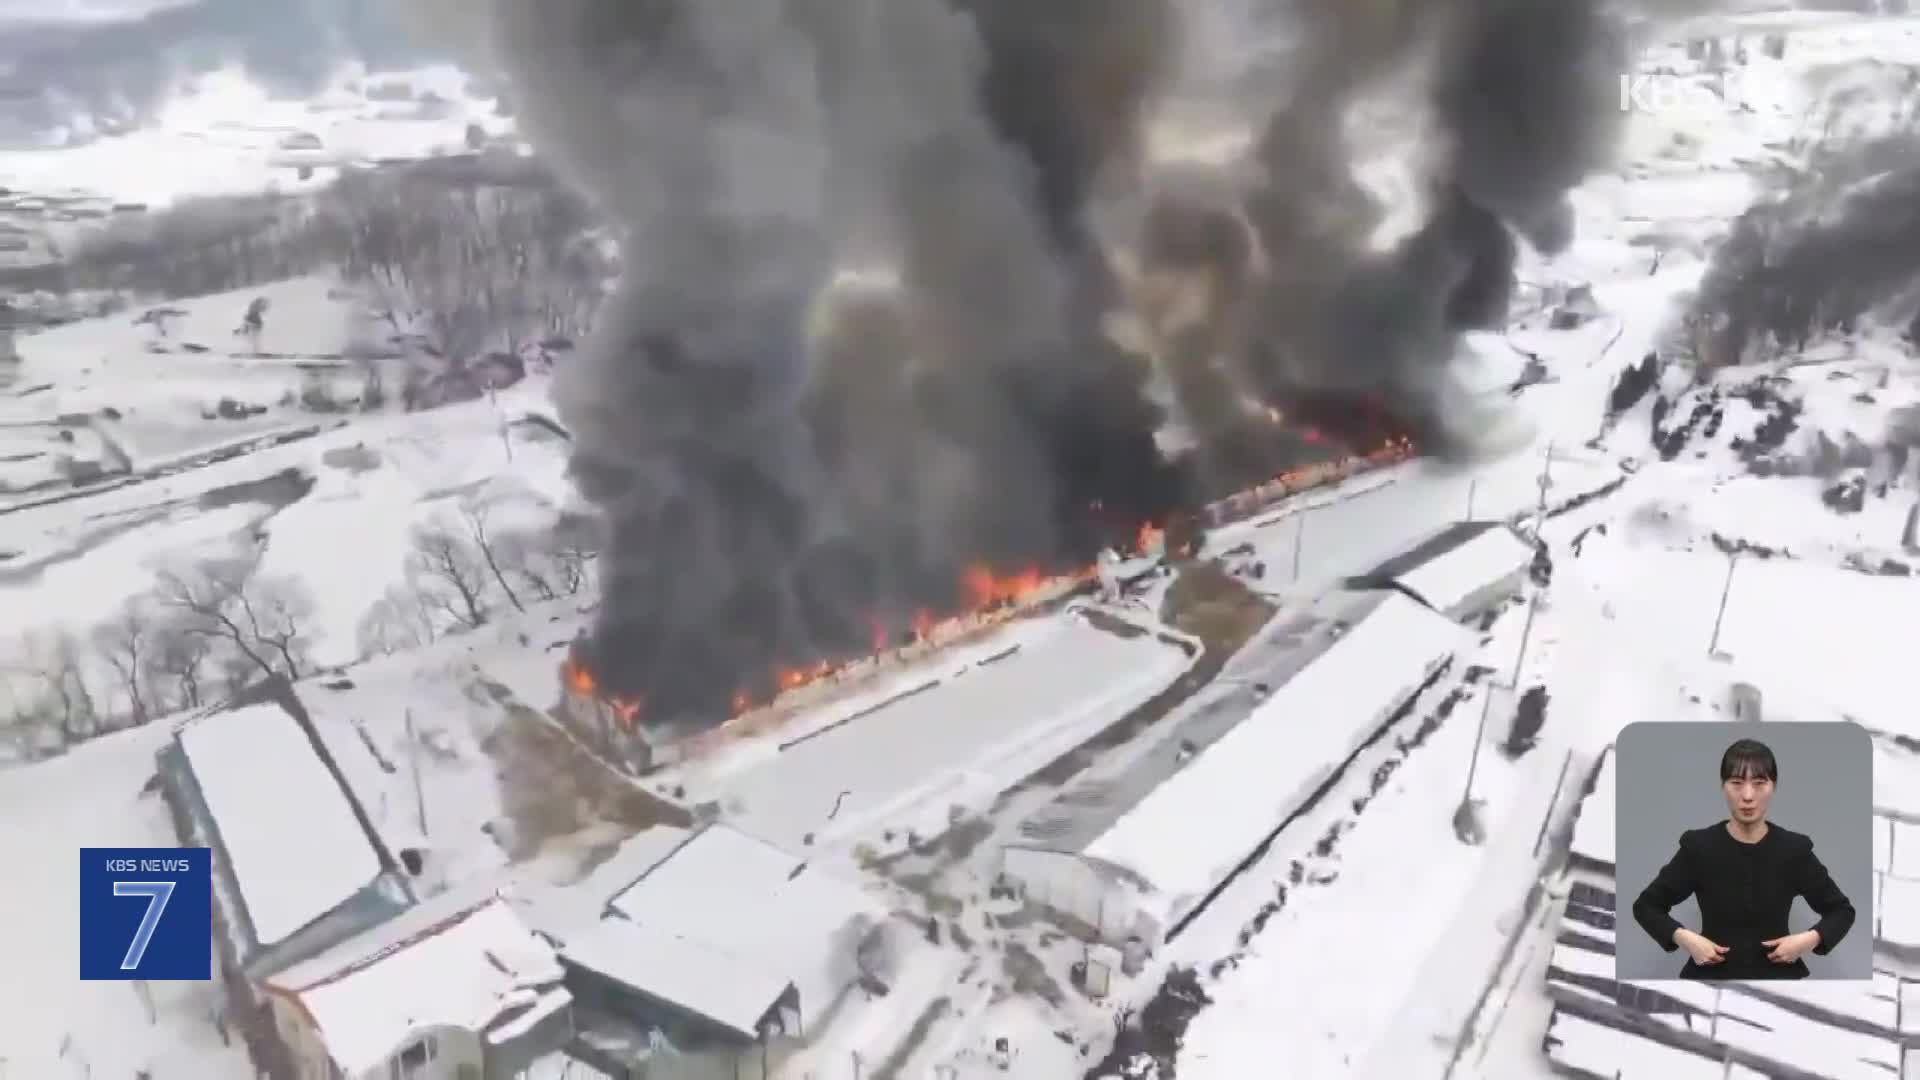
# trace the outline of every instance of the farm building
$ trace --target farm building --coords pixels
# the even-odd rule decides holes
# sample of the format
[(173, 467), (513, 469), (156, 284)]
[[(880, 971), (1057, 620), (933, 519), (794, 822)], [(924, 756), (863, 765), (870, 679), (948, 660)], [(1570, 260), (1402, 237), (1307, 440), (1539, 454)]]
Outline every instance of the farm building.
[(338, 775), (322, 745), (302, 721), (278, 704), (265, 703), (209, 713), (186, 721), (158, 756), (161, 783), (183, 842), (212, 848), (216, 921), (232, 967), (252, 979), (310, 957), (396, 915), (414, 901), (409, 882)]
[(686, 1076), (764, 1077), (820, 1030), (845, 993), (868, 975), (861, 961), (884, 919), (884, 912), (857, 887), (730, 826), (714, 824), (687, 835), (669, 850), (649, 852), (641, 875), (613, 893), (596, 922), (551, 928), (547, 933), (564, 938), (561, 952), (584, 1046), (599, 1049), (581, 1056), (609, 1072), (640, 1065), (650, 1056), (670, 1050)]
[(1503, 521), (1470, 521), (1453, 524), (1349, 583), (1361, 588), (1391, 588), (1407, 594), (1450, 618), (1469, 622), (1520, 594), (1536, 556), (1536, 547)]
[(387, 1080), (390, 1076), (441, 1080), (508, 1080), (571, 1041), (571, 997), (562, 985), (563, 972), (552, 949), (532, 933), (499, 895), (449, 893), (426, 901), (372, 931), (265, 978), (263, 985), (277, 1028), (300, 1080)]
[[(1771, 1077), (1896, 1080), (1920, 1080), (1920, 981), (1899, 974), (1890, 959), (1885, 918), (1875, 925), (1876, 976), (1869, 982), (1698, 983), (1678, 981), (1625, 985), (1614, 978), (1615, 920), (1615, 781), (1612, 749), (1607, 750), (1579, 812), (1566, 876), (1567, 896), (1547, 973), (1547, 993), (1554, 1007), (1543, 1047), (1556, 1069), (1569, 1075), (1617, 1077), (1621, 1080), (1713, 1080)], [(1887, 911), (1888, 889), (1911, 887), (1895, 878), (1892, 852), (1902, 832), (1920, 845), (1920, 827), (1879, 816), (1875, 849), (1876, 882), (1882, 893), (1874, 911)]]
[(1089, 938), (1117, 945), (1157, 941), (1177, 928), (1362, 746), (1394, 718), (1446, 667), (1467, 636), (1460, 627), (1395, 591), (1334, 593), (1313, 608), (1277, 623), (1264, 637), (1259, 679), (1232, 678), (1232, 669), (1190, 708), (1161, 742), (1117, 775), (1090, 779), (1021, 824), (1020, 835), (1004, 850), (1002, 876), (1035, 903), (1052, 910)]

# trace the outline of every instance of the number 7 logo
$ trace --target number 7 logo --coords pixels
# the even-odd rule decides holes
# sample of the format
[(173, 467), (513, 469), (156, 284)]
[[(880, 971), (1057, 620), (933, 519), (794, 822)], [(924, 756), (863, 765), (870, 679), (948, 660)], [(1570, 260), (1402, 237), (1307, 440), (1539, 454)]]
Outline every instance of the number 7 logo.
[(123, 882), (113, 882), (112, 891), (115, 897), (147, 897), (148, 904), (120, 966), (121, 971), (132, 971), (138, 968), (146, 952), (175, 888), (176, 883), (172, 881), (146, 882)]

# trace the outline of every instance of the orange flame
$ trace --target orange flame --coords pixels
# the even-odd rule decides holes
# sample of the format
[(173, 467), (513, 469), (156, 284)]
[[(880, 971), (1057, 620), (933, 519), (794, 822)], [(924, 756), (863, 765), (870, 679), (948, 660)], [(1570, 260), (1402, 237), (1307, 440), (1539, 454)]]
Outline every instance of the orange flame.
[[(1074, 572), (1050, 575), (1033, 566), (1008, 575), (980, 563), (965, 569), (959, 583), (964, 607), (960, 612), (937, 614), (928, 608), (914, 611), (908, 624), (915, 640), (925, 642), (945, 623), (966, 620), (972, 625), (1009, 618), (1028, 601), (1052, 587), (1092, 580), (1098, 574), (1091, 564)], [(1409, 438), (1395, 435), (1367, 453), (1286, 471), (1242, 494), (1257, 498), (1278, 487), (1290, 494), (1348, 476), (1360, 465), (1384, 466), (1406, 460), (1416, 451)], [(803, 667), (778, 666), (759, 695), (745, 687), (731, 697), (732, 716), (738, 717), (789, 693), (839, 676), (866, 656), (822, 661)], [(1141, 522), (1132, 537), (1132, 555), (1143, 556), (1159, 553), (1187, 559), (1196, 554), (1197, 542), (1184, 539), (1176, 551), (1169, 549), (1166, 522)], [(570, 690), (582, 696), (601, 697), (600, 687), (591, 670), (569, 658), (563, 675)], [(603, 698), (624, 730), (631, 732), (640, 721), (643, 703), (637, 698)], [(869, 620), (871, 654), (876, 656), (903, 643), (882, 619), (875, 617)], [(1322, 431), (1305, 427), (1301, 433), (1310, 442), (1325, 442)], [(1269, 410), (1276, 423), (1283, 420), (1277, 410)]]
[(965, 571), (962, 578), (962, 585), (970, 607), (975, 611), (1017, 603), (1039, 591), (1047, 584), (1047, 579), (1037, 568), (1029, 568), (1010, 576), (1000, 576), (986, 566), (976, 564)]

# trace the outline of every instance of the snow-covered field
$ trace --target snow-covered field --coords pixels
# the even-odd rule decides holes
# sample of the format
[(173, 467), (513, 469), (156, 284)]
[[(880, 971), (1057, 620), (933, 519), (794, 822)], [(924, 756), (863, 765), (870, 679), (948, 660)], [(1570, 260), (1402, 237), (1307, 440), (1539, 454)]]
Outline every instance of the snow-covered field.
[[(539, 377), (491, 397), (420, 414), (315, 411), (299, 402), (300, 391), (314, 376), (282, 358), (258, 358), (233, 333), (255, 298), (270, 300), (260, 352), (339, 352), (355, 309), (324, 279), (303, 279), (271, 287), (180, 302), (167, 351), (151, 351), (152, 331), (125, 315), (28, 335), (20, 341), (22, 385), (49, 389), (0, 400), (0, 424), (37, 425), (43, 436), (0, 467), (0, 478), (26, 489), (73, 449), (59, 433), (88, 427), (117, 451), (119, 468), (86, 484), (57, 483), (0, 496), (0, 680), (25, 695), (44, 666), (47, 639), (64, 632), (82, 639), (155, 586), (158, 575), (244, 552), (255, 580), (291, 583), (302, 597), (301, 635), (317, 667), (349, 662), (362, 654), (361, 622), (403, 578), (416, 525), (461, 527), (462, 512), (479, 508), (498, 533), (544, 527), (573, 499), (564, 475), (564, 442), (524, 417), (549, 411)], [(223, 399), (260, 414), (229, 420), (215, 413)]]
[[(1083, 1074), (1170, 968), (1193, 968), (1207, 997), (1169, 1066), (1184, 1079), (1260, 1076), (1510, 1079), (1549, 1075), (1544, 968), (1558, 920), (1550, 873), (1583, 781), (1621, 726), (1634, 720), (1725, 718), (1733, 682), (1763, 686), (1770, 709), (1849, 716), (1878, 735), (1877, 805), (1920, 814), (1920, 720), (1907, 673), (1920, 626), (1920, 558), (1899, 539), (1920, 478), (1872, 463), (1801, 476), (1757, 476), (1737, 448), (1785, 397), (1800, 406), (1783, 455), (1878, 440), (1889, 410), (1920, 403), (1920, 364), (1898, 341), (1866, 338), (1765, 367), (1726, 369), (1704, 390), (1668, 381), (1614, 422), (1603, 411), (1620, 372), (1660, 344), (1726, 224), (1756, 197), (1755, 167), (1799, 152), (1816, 82), (1857, 57), (1920, 59), (1920, 22), (1888, 19), (1795, 26), (1786, 59), (1755, 62), (1791, 90), (1767, 110), (1634, 118), (1624, 168), (1579, 190), (1580, 244), (1525, 271), (1537, 290), (1591, 284), (1598, 317), (1556, 330), (1543, 310), (1475, 343), (1492, 399), (1536, 357), (1548, 376), (1509, 405), (1522, 447), (1472, 467), (1417, 461), (1307, 496), (1210, 536), (1208, 553), (1267, 568), (1251, 590), (1300, 605), (1455, 520), (1549, 514), (1539, 526), (1553, 565), (1411, 709), (1145, 967), (1098, 1002), (1062, 985), (1085, 949), (988, 890), (1007, 831), (1057, 793), (1021, 783), (1179, 680), (1203, 654), (1142, 607), (1079, 606), (1015, 621), (681, 768), (636, 782), (614, 775), (542, 714), (558, 697), (556, 665), (591, 596), (517, 595), (479, 566), (455, 567), (491, 594), (483, 620), (420, 557), (420, 530), (542, 532), (571, 501), (560, 437), (519, 419), (548, 410), (539, 374), (495, 397), (418, 413), (316, 411), (302, 401), (316, 381), (350, 396), (369, 328), (337, 284), (321, 276), (176, 303), (157, 321), (136, 311), (21, 337), (22, 362), (0, 392), (0, 710), (73, 698), (62, 641), (102, 659), (76, 677), (105, 703), (132, 695), (103, 633), (172, 573), (238, 558), (241, 585), (282, 598), (302, 647), (300, 699), (387, 847), (425, 853), (429, 889), (503, 879), (579, 909), (643, 840), (706, 813), (863, 879), (875, 898), (936, 930), (888, 996), (850, 1011), (800, 1067), (841, 1075), (1047, 1078)], [(0, 990), (0, 1076), (245, 1076), (244, 1052), (221, 1045), (207, 987), (154, 988), (151, 1011), (129, 988), (72, 979), (74, 847), (173, 841), (157, 796), (142, 794), (167, 725), (155, 723), (0, 773), (0, 858), (9, 868), (8, 990)], [(415, 77), (436, 98), (375, 102), (366, 75), (311, 103), (270, 102), (219, 74), (145, 130), (56, 152), (0, 154), (0, 183), (156, 202), (196, 193), (296, 185), (299, 166), (421, 152), (506, 125), (443, 70)], [(1920, 870), (1891, 839), (1879, 932), (1891, 941), (1920, 938)], [(1595, 1074), (1687, 1075), (1601, 1029), (1571, 1034)], [(1545, 725), (1522, 753), (1502, 747), (1526, 693), (1545, 694)], [(1664, 453), (1657, 445), (1703, 399), (1719, 418)], [(1094, 768), (1118, 769), (1177, 722), (1177, 712)], [(1833, 487), (1862, 479), (1858, 510), (1831, 506)], [(259, 297), (269, 299), (258, 337), (236, 332)], [(1465, 799), (1482, 829), (1465, 843), (1455, 813)], [(1649, 65), (1685, 65), (1676, 48), (1649, 54)], [(303, 131), (322, 148), (285, 149)]]
[(511, 131), (511, 122), (497, 113), (492, 100), (473, 97), (468, 77), (455, 68), (433, 67), (403, 72), (343, 71), (331, 87), (309, 100), (292, 100), (271, 96), (236, 70), (211, 71), (165, 105), (153, 123), (130, 132), (90, 138), (60, 151), (0, 150), (0, 186), (47, 196), (74, 193), (100, 195), (122, 203), (162, 205), (190, 196), (310, 189), (325, 183), (339, 166), (467, 148), (468, 125), (477, 125), (490, 139)]

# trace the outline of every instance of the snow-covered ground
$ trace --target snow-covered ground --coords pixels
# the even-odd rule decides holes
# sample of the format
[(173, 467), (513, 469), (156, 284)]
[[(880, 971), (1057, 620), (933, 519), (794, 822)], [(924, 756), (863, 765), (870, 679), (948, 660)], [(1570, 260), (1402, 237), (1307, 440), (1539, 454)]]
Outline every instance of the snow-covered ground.
[(191, 196), (309, 189), (325, 184), (339, 166), (465, 149), (469, 125), (476, 125), (491, 139), (512, 130), (492, 100), (472, 96), (468, 77), (453, 67), (432, 67), (406, 72), (343, 71), (330, 88), (310, 99), (276, 98), (235, 70), (213, 71), (167, 102), (152, 124), (121, 134), (101, 136), (55, 150), (0, 150), (0, 187), (51, 196), (78, 193), (103, 196), (122, 203), (164, 205)]
[[(1495, 696), (1472, 787), (1491, 832), (1477, 848), (1456, 841), (1448, 822), (1462, 795), (1480, 701), (1472, 697), (1344, 831), (1327, 819), (1303, 821), (1207, 917), (1218, 925), (1176, 942), (1174, 960), (1206, 968), (1230, 951), (1236, 962), (1201, 984), (1216, 1001), (1192, 1022), (1177, 1065), (1180, 1078), (1247, 1075), (1250, 1063), (1284, 1057), (1295, 1077), (1485, 1076), (1489, 1080), (1551, 1075), (1545, 1055), (1544, 951), (1558, 922), (1527, 897), (1595, 759), (1623, 724), (1636, 720), (1726, 718), (1733, 682), (1754, 683), (1788, 716), (1806, 696), (1889, 736), (1882, 754), (1899, 759), (1890, 736), (1920, 737), (1905, 658), (1920, 622), (1920, 582), (1897, 569), (1920, 564), (1898, 539), (1920, 485), (1909, 473), (1854, 513), (1835, 512), (1820, 497), (1835, 477), (1756, 477), (1726, 444), (1752, 434), (1763, 413), (1730, 395), (1715, 437), (1697, 436), (1671, 461), (1659, 460), (1643, 404), (1598, 440), (1609, 383), (1656, 342), (1702, 269), (1696, 252), (1669, 238), (1655, 273), (1642, 235), (1714, 237), (1755, 194), (1744, 168), (1801, 135), (1793, 108), (1769, 115), (1694, 116), (1684, 155), (1672, 149), (1682, 133), (1652, 117), (1638, 119), (1624, 177), (1591, 182), (1577, 196), (1584, 239), (1572, 252), (1535, 269), (1536, 280), (1592, 284), (1603, 315), (1573, 332), (1523, 325), (1506, 338), (1546, 361), (1554, 380), (1520, 399), (1539, 430), (1534, 449), (1456, 477), (1409, 465), (1389, 484), (1284, 522), (1249, 527), (1258, 555), (1286, 581), (1297, 558), (1304, 584), (1364, 569), (1406, 534), (1392, 522), (1429, 524), (1467, 512), (1465, 491), (1479, 479), (1474, 514), (1509, 513), (1538, 502), (1537, 477), (1550, 474), (1549, 506), (1624, 477), (1618, 491), (1545, 523), (1555, 571), (1534, 612), (1503, 615), (1482, 660), (1515, 683), (1548, 691), (1548, 719), (1536, 747), (1516, 762), (1495, 750), (1513, 712), (1511, 693)], [(1920, 397), (1920, 365), (1900, 346), (1866, 341), (1767, 369), (1725, 371), (1717, 382), (1730, 389), (1772, 375), (1803, 406), (1792, 446), (1882, 438), (1886, 412)], [(1780, 78), (1875, 50), (1912, 58), (1920, 34), (1909, 21), (1833, 22), (1793, 32)], [(1685, 1076), (1609, 1055), (1641, 1052), (1601, 1029), (1585, 1066), (1600, 1075)], [(1502, 983), (1491, 982), (1504, 946), (1520, 940)]]
[[(1583, 238), (1570, 253), (1526, 268), (1536, 288), (1591, 284), (1599, 317), (1554, 330), (1543, 311), (1476, 343), (1494, 397), (1536, 356), (1549, 377), (1512, 401), (1518, 450), (1472, 467), (1416, 461), (1299, 499), (1211, 536), (1208, 551), (1267, 568), (1250, 589), (1298, 605), (1456, 520), (1554, 513), (1541, 526), (1553, 577), (1507, 608), (1434, 687), (1145, 968), (1097, 1001), (1066, 985), (1066, 968), (1091, 953), (989, 888), (1007, 831), (1057, 794), (1021, 782), (1166, 689), (1204, 657), (1143, 607), (1079, 606), (1019, 620), (865, 685), (700, 761), (639, 783), (613, 774), (542, 713), (558, 698), (556, 666), (589, 598), (494, 597), (487, 627), (366, 661), (368, 618), (384, 613), (390, 648), (422, 606), (392, 611), (421, 524), (468, 528), (479, 505), (497, 529), (542, 529), (571, 500), (559, 438), (511, 420), (547, 409), (538, 375), (493, 399), (412, 414), (314, 412), (299, 403), (308, 387), (362, 377), (349, 358), (371, 332), (333, 282), (318, 277), (177, 303), (158, 323), (133, 312), (21, 337), (22, 362), (0, 396), (0, 706), (69, 686), (47, 676), (60, 633), (85, 641), (169, 571), (244, 551), (249, 582), (297, 582), (309, 665), (298, 694), (386, 845), (425, 853), (428, 889), (507, 879), (576, 922), (638, 873), (635, 852), (708, 812), (791, 853), (831, 860), (900, 914), (935, 927), (887, 996), (850, 1008), (799, 1067), (818, 1075), (1079, 1076), (1103, 1053), (1123, 1009), (1146, 1001), (1172, 966), (1193, 968), (1207, 997), (1172, 1064), (1180, 1077), (1346, 1077), (1547, 1077), (1544, 966), (1558, 918), (1542, 883), (1593, 763), (1625, 722), (1726, 716), (1729, 685), (1750, 681), (1786, 711), (1828, 708), (1880, 732), (1876, 803), (1920, 814), (1920, 758), (1894, 738), (1920, 739), (1905, 663), (1920, 620), (1920, 561), (1898, 539), (1920, 477), (1876, 475), (1856, 513), (1823, 501), (1836, 476), (1756, 476), (1732, 445), (1772, 414), (1753, 384), (1801, 404), (1786, 451), (1878, 438), (1887, 410), (1920, 402), (1920, 365), (1896, 342), (1865, 339), (1781, 365), (1721, 372), (1707, 390), (1663, 383), (1670, 432), (1705, 394), (1721, 418), (1663, 456), (1647, 400), (1611, 424), (1603, 408), (1620, 372), (1661, 342), (1715, 239), (1758, 192), (1754, 168), (1793, 156), (1811, 121), (1812, 80), (1856, 57), (1920, 58), (1920, 24), (1886, 19), (1795, 26), (1786, 59), (1755, 62), (1792, 91), (1757, 111), (1634, 117), (1625, 166), (1575, 194)], [(14, 976), (0, 995), (0, 1076), (125, 1075), (147, 1067), (154, 1080), (246, 1074), (243, 1052), (220, 1045), (206, 987), (155, 988), (152, 1013), (129, 988), (72, 979), (73, 848), (172, 841), (158, 798), (142, 794), (165, 724), (90, 741), (53, 760), (0, 772), (0, 850), (25, 913), (1, 939)], [(366, 75), (311, 103), (271, 102), (218, 74), (146, 130), (56, 152), (0, 155), (0, 183), (137, 200), (324, 182), (328, 161), (416, 154), (506, 125), (444, 70), (414, 80), (446, 100), (375, 101)], [(1920, 937), (1920, 889), (1889, 880), (1880, 898), (1881, 935)], [(1544, 692), (1547, 722), (1524, 753), (1505, 748), (1518, 700)], [(1596, 1030), (1580, 1036), (1594, 1071), (1663, 1066), (1608, 1056), (1642, 1052)], [(1091, 769), (1117, 771), (1178, 720), (1176, 713)], [(258, 297), (269, 299), (259, 339), (234, 333)], [(1454, 816), (1465, 798), (1483, 834), (1465, 844)], [(101, 475), (75, 497), (66, 475), (90, 462)], [(110, 672), (94, 673), (97, 694), (121, 692)], [(1222, 679), (1257, 668), (1256, 645)], [(302, 131), (322, 149), (284, 149)], [(1649, 65), (1688, 63), (1665, 49)]]
[[(22, 490), (0, 494), (0, 684), (28, 694), (52, 638), (64, 632), (82, 639), (155, 587), (159, 574), (245, 553), (253, 580), (290, 583), (303, 603), (302, 636), (316, 666), (348, 663), (362, 654), (361, 621), (403, 580), (416, 526), (470, 529), (466, 511), (479, 511), (497, 534), (546, 527), (574, 497), (564, 475), (565, 445), (556, 435), (522, 418), (550, 411), (540, 376), (493, 396), (424, 413), (313, 411), (298, 399), (315, 374), (276, 354), (336, 355), (350, 335), (354, 306), (326, 279), (312, 278), (170, 304), (181, 313), (160, 352), (151, 347), (155, 332), (128, 315), (73, 324), (20, 339), (22, 386), (48, 389), (0, 400), (0, 430), (34, 433), (0, 468), (0, 482)], [(89, 429), (118, 454), (119, 469), (80, 487), (62, 482), (33, 488), (76, 448), (61, 435)], [(269, 300), (259, 352), (234, 335), (250, 303)], [(229, 419), (217, 414), (221, 401), (237, 402), (259, 415)]]
[(254, 1075), (237, 1031), (227, 1046), (212, 1019), (220, 1000), (212, 983), (147, 983), (151, 1012), (134, 982), (79, 982), (76, 967), (78, 935), (78, 848), (104, 846), (174, 846), (178, 841), (160, 795), (142, 790), (154, 774), (154, 755), (171, 733), (163, 724), (94, 741), (62, 758), (0, 777), (0, 856), (7, 864), (6, 908), (10, 927), (0, 951), (9, 972), (0, 989), (0, 1075), (59, 1079), (128, 1074), (147, 1068), (156, 1077), (205, 1077), (209, 1080), (250, 1080)]

